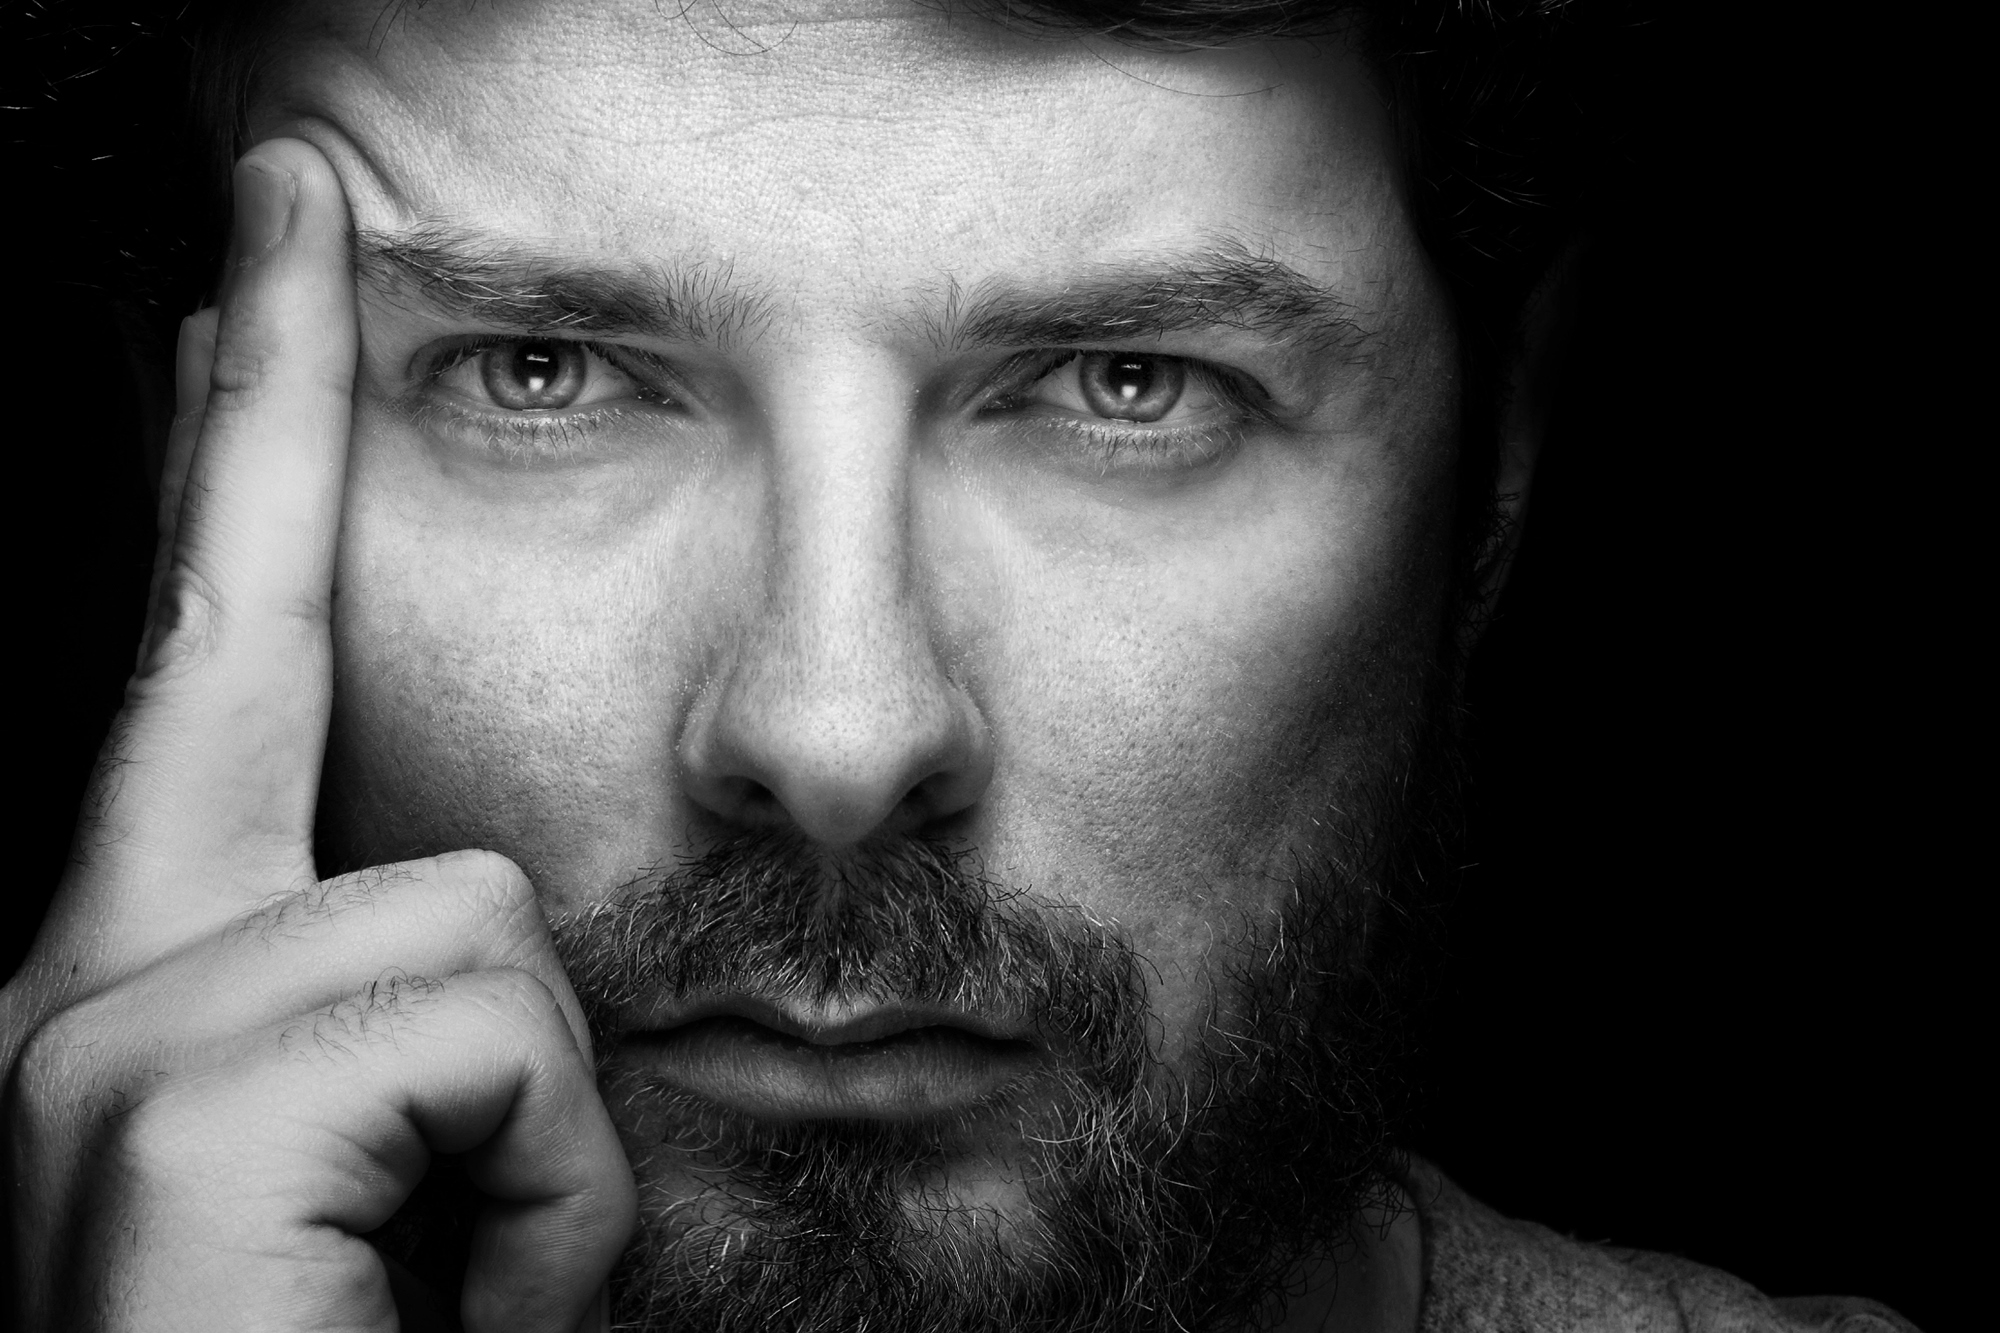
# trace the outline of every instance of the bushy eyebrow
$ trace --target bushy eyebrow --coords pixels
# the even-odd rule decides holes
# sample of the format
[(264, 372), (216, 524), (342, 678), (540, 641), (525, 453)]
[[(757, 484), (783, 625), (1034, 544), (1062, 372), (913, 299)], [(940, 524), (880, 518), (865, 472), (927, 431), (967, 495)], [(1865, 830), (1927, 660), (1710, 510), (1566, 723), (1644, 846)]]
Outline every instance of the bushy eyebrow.
[(1143, 262), (1088, 271), (1048, 288), (1024, 289), (987, 282), (966, 295), (954, 291), (946, 318), (933, 327), (933, 338), (948, 345), (1047, 346), (1112, 343), (1208, 329), (1239, 330), (1319, 352), (1356, 345), (1363, 335), (1354, 307), (1292, 267), (1230, 243), (1150, 258)]
[[(918, 327), (938, 347), (1051, 347), (1115, 343), (1207, 329), (1237, 329), (1317, 353), (1355, 345), (1363, 334), (1350, 305), (1288, 265), (1230, 243), (1088, 269), (1045, 286), (991, 279), (968, 291), (951, 282), (941, 309), (919, 315)], [(355, 265), (361, 280), (390, 298), (413, 297), (447, 314), (501, 329), (603, 336), (641, 336), (721, 345), (754, 334), (773, 319), (774, 302), (737, 284), (728, 269), (681, 263), (579, 264), (471, 232), (428, 226), (401, 233), (356, 232)]]
[(726, 267), (658, 263), (578, 264), (465, 231), (429, 226), (398, 234), (358, 231), (353, 242), (357, 277), (389, 297), (414, 297), (447, 314), (510, 330), (608, 336), (644, 336), (720, 345), (753, 330), (769, 318), (769, 302), (739, 287)]

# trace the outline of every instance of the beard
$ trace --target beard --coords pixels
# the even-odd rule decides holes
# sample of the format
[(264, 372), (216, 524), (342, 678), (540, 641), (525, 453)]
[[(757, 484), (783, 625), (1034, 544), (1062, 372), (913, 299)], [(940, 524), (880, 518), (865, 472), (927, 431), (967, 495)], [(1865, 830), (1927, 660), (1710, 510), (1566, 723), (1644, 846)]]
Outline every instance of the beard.
[[(603, 1054), (615, 1051), (609, 1015), (645, 999), (725, 992), (839, 1003), (905, 1002), (1026, 1015), (1063, 1053), (1049, 1068), (970, 1111), (929, 1120), (764, 1122), (711, 1104), (607, 1058), (600, 1079), (641, 1185), (641, 1226), (613, 1279), (613, 1323), (620, 1329), (725, 1330), (1189, 1330), (1246, 1326), (1281, 1309), (1286, 1284), (1307, 1260), (1353, 1243), (1365, 1208), (1392, 1206), (1409, 927), (1420, 918), (1388, 890), (1429, 820), (1413, 819), (1407, 796), (1429, 784), (1373, 783), (1404, 800), (1347, 802), (1345, 852), (1296, 871), (1288, 905), (1209, 957), (1207, 1009), (1190, 1057), (1171, 1070), (1148, 1044), (1147, 963), (1117, 931), (988, 879), (968, 850), (913, 838), (833, 856), (780, 835), (745, 837), (633, 885), (593, 910), (553, 922), (560, 951)], [(966, 1198), (952, 1179), (968, 1162), (1002, 1166), (1024, 1203), (1004, 1208)]]
[[(1314, 823), (1321, 851), (1295, 860), (1282, 906), (1244, 915), (1239, 931), (1207, 952), (1205, 1017), (1170, 1062), (1154, 1045), (1148, 961), (1119, 930), (984, 874), (975, 850), (922, 838), (882, 839), (836, 853), (779, 833), (739, 837), (631, 882), (591, 909), (550, 920), (560, 955), (592, 1026), (605, 1101), (624, 1139), (640, 1191), (640, 1226), (610, 1282), (617, 1329), (794, 1331), (1042, 1330), (1051, 1333), (1192, 1333), (1273, 1323), (1310, 1262), (1339, 1255), (1405, 1207), (1400, 1133), (1410, 1100), (1409, 1037), (1462, 810), (1458, 657), (1424, 664), (1386, 650), (1377, 686), (1348, 695), (1339, 715), (1346, 761)], [(617, 1062), (615, 1015), (636, 1004), (715, 993), (861, 1007), (880, 1001), (1027, 1017), (1061, 1058), (967, 1112), (928, 1120), (769, 1122), (733, 1112)], [(441, 1158), (399, 1214), (371, 1237), (405, 1291), (431, 1292), (444, 1327), (484, 1202), (457, 1159)], [(1006, 1207), (954, 1186), (969, 1166), (999, 1168), (1017, 1189)], [(487, 841), (453, 830), (439, 845)]]

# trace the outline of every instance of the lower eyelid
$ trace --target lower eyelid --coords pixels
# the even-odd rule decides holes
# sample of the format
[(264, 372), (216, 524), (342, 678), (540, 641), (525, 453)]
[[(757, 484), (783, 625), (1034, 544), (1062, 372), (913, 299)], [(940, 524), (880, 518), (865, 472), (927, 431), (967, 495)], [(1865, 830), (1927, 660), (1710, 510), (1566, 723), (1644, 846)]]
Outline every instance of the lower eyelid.
[(500, 411), (434, 400), (413, 403), (410, 418), (426, 433), (467, 440), (482, 448), (498, 451), (544, 452), (553, 456), (588, 445), (590, 435), (613, 425), (624, 414), (615, 404), (544, 416)]
[(1107, 468), (1120, 457), (1149, 456), (1162, 468), (1196, 466), (1216, 461), (1240, 447), (1245, 421), (1231, 420), (1202, 427), (1159, 430), (1120, 428), (1099, 420), (1084, 421), (1071, 418), (1059, 426), (1063, 433), (1077, 437), (1081, 443), (1101, 452)]

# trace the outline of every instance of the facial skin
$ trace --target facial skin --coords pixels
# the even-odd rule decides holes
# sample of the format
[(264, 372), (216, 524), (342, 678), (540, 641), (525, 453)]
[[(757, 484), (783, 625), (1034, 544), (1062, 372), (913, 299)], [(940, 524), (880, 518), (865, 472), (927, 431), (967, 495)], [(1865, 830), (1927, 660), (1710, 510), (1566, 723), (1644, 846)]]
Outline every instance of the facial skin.
[[(1400, 772), (1449, 623), (1457, 389), (1448, 305), (1416, 241), (1388, 113), (1360, 61), (1339, 42), (1167, 54), (1021, 34), (914, 6), (702, 9), (673, 18), (651, 3), (548, 3), (412, 7), (384, 27), (377, 4), (321, 5), (287, 34), (254, 99), (253, 133), (309, 139), (333, 161), (362, 236), (360, 365), (335, 607), (336, 709), (319, 829), (326, 871), (470, 845), (505, 852), (529, 872), (551, 917), (573, 919), (689, 855), (765, 830), (835, 873), (873, 846), (912, 837), (975, 851), (981, 871), (1031, 906), (1094, 924), (1134, 950), (1161, 1085), (1200, 1084), (1208, 1044), (1242, 1001), (1229, 970), (1269, 947), (1288, 905), (1364, 854), (1369, 803)], [(1018, 1163), (973, 1131), (944, 1194), (1005, 1220), (1029, 1207)], [(1180, 368), (1187, 386), (1156, 423), (1106, 418), (1090, 385), (1156, 390)], [(569, 407), (508, 409), (535, 373), (586, 379)], [(855, 997), (819, 997), (782, 1015), (809, 1030), (868, 1016)], [(647, 1170), (637, 1136), (646, 1109), (612, 1105), (643, 1176)]]

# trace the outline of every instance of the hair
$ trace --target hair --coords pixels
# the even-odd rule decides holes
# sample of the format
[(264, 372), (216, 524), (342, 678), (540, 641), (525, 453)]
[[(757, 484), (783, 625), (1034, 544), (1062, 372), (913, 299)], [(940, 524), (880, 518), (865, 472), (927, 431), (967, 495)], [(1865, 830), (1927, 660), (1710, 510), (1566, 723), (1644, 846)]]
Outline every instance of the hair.
[[(1395, 113), (1420, 238), (1449, 288), (1459, 328), (1463, 392), (1457, 577), (1463, 596), (1473, 592), (1500, 547), (1495, 488), (1504, 364), (1515, 342), (1523, 304), (1559, 254), (1579, 235), (1592, 200), (1621, 169), (1648, 26), (1640, 0), (916, 0), (987, 20), (1058, 34), (1088, 34), (1141, 45), (1188, 48), (1333, 35), (1360, 42)], [(30, 18), (38, 84), (10, 98), (23, 143), (55, 195), (50, 241), (38, 249), (113, 306), (136, 364), (164, 369), (178, 319), (207, 293), (227, 236), (229, 166), (245, 145), (245, 109), (267, 24), (300, 0), (185, 0), (177, 9), (101, 0), (47, 0)], [(382, 0), (386, 11), (424, 0)]]

